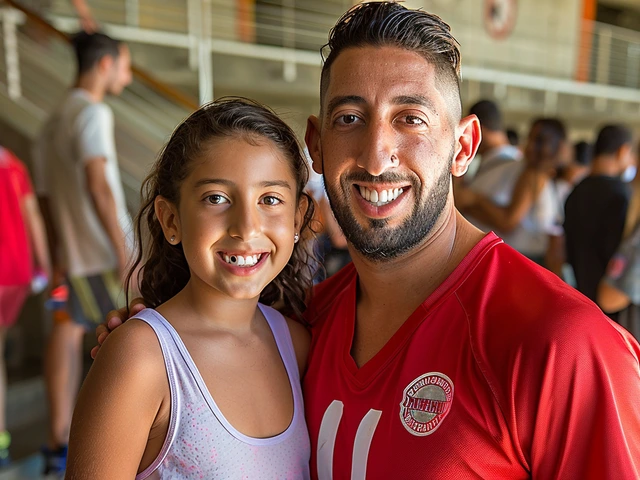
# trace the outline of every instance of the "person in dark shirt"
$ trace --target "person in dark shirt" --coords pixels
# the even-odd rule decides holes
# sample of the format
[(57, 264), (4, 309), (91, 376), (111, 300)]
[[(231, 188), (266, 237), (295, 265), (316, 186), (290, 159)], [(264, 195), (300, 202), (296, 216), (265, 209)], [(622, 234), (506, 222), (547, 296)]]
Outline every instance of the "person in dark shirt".
[(564, 226), (566, 239), (567, 260), (574, 270), (578, 290), (592, 300), (596, 302), (597, 287), (605, 272), (608, 263), (621, 242), (630, 194), (628, 183), (635, 175), (635, 160), (633, 152), (633, 137), (630, 130), (620, 125), (608, 125), (600, 131), (594, 147), (594, 158), (590, 175), (577, 185), (566, 201)]

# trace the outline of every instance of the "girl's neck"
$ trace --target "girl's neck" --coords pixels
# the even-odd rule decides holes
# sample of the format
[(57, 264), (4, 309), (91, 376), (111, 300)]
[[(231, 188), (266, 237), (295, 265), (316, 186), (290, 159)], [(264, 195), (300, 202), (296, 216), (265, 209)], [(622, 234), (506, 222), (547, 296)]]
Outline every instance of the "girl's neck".
[(246, 333), (253, 329), (255, 324), (258, 298), (246, 299), (234, 299), (216, 290), (192, 277), (182, 291), (158, 308), (163, 315), (165, 311), (169, 316), (172, 322), (180, 322), (184, 327), (188, 324), (196, 324), (200, 327), (209, 327), (227, 331), (231, 333), (241, 334)]

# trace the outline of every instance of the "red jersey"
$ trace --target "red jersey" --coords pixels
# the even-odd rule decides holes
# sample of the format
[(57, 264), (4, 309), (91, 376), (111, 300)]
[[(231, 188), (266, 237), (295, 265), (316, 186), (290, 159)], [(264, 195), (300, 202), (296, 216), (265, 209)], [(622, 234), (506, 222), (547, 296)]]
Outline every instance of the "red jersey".
[(640, 478), (640, 348), (630, 334), (606, 318), (594, 304), (549, 272), (526, 259), (493, 234), (486, 235), (435, 292), (426, 299), (379, 352), (359, 369), (350, 355), (355, 319), (357, 274), (352, 264), (319, 286), (306, 315), (312, 326), (311, 354), (304, 384), (307, 419), (312, 445), (311, 472), (315, 479), (365, 479), (635, 479)]
[(25, 285), (31, 283), (32, 270), (31, 249), (22, 211), (22, 202), (25, 196), (32, 194), (32, 188), (26, 168), (13, 153), (6, 149), (0, 147), (0, 222), (3, 232), (0, 236), (0, 285), (7, 286)]

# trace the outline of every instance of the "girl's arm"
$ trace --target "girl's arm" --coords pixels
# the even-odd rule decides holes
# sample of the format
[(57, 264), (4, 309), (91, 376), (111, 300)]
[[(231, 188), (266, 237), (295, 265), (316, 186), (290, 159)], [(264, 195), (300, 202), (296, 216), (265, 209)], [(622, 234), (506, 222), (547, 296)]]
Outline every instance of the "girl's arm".
[(43, 219), (37, 201), (35, 194), (31, 193), (22, 198), (22, 212), (33, 249), (35, 264), (46, 273), (48, 278), (51, 279), (51, 263), (49, 255), (47, 237)]
[[(94, 480), (133, 479), (141, 467), (140, 463), (154, 422), (163, 402), (169, 402), (169, 388), (162, 354), (156, 335), (146, 323), (133, 320), (115, 330), (104, 343), (81, 389), (75, 409), (71, 428), (68, 463), (66, 474), (67, 479), (90, 479)], [(144, 463), (151, 464), (152, 458)]]
[(480, 195), (475, 195), (475, 202), (467, 210), (474, 218), (495, 228), (502, 233), (509, 233), (518, 227), (532, 207), (547, 178), (543, 173), (532, 169), (526, 169), (521, 174), (514, 188), (511, 202), (508, 206), (502, 207), (493, 203), (490, 199)]

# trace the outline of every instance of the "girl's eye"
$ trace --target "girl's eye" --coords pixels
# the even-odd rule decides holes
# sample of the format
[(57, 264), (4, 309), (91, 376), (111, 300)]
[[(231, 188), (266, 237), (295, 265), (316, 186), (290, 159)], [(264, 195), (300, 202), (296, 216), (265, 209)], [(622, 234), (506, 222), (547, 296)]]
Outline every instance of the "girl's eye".
[(279, 204), (283, 202), (282, 201), (276, 197), (272, 196), (267, 196), (263, 198), (263, 203), (266, 205), (270, 206), (274, 206)]
[(227, 199), (223, 196), (218, 194), (215, 194), (207, 196), (205, 200), (214, 205), (218, 205), (226, 203), (228, 203), (228, 199)]

